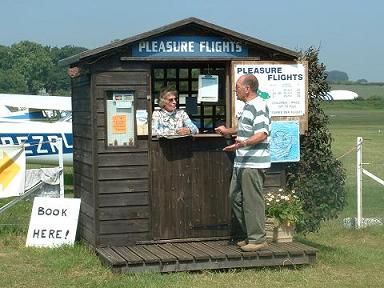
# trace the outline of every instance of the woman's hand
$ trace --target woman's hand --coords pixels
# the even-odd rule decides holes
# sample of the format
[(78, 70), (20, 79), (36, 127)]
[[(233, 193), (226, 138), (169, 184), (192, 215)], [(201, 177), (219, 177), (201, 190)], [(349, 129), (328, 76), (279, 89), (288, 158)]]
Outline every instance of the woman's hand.
[(180, 135), (189, 135), (191, 133), (190, 129), (186, 127), (181, 127), (183, 128), (178, 128), (176, 131), (177, 134)]

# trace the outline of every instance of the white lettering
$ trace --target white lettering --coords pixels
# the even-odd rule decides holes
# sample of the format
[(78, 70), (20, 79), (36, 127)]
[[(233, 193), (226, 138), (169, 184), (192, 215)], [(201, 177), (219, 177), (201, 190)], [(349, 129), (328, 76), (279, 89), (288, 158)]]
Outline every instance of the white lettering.
[(201, 41), (199, 44), (200, 50), (198, 51), (203, 52), (204, 49), (205, 51), (206, 42), (205, 41)]
[(56, 144), (58, 137), (55, 135), (49, 135), (47, 136), (51, 150), (52, 151), (55, 153), (58, 150), (55, 144)]
[(173, 42), (173, 52), (180, 52), (180, 42)]
[(194, 52), (194, 42), (193, 41), (189, 41), (188, 44), (189, 47), (188, 48), (189, 52)]
[(152, 41), (152, 50), (153, 52), (157, 52), (157, 41)]
[(218, 52), (222, 52), (222, 42), (215, 42), (215, 51)]
[(166, 52), (172, 52), (172, 42), (171, 41), (167, 41), (166, 44)]
[(230, 51), (229, 50), (229, 42), (225, 41), (227, 42), (223, 42), (223, 52), (232, 52)]
[(146, 41), (145, 44), (145, 51), (148, 52), (152, 52), (150, 48), (150, 44), (149, 41)]
[(158, 52), (165, 52), (165, 45), (163, 41), (162, 40), (159, 44)]
[(188, 43), (186, 42), (181, 42), (181, 50), (180, 48), (181, 52), (188, 52)]
[(2, 137), (0, 138), (1, 140), (1, 144), (4, 145), (9, 145), (7, 144), (11, 145), (14, 145), (14, 142), (12, 138), (10, 137)]
[(34, 140), (38, 140), (37, 153), (40, 154), (48, 154), (48, 150), (44, 149), (42, 149), (43, 140), (43, 136), (32, 136), (33, 141)]
[(141, 53), (146, 46), (146, 43), (144, 42), (140, 42), (139, 45), (139, 50)]

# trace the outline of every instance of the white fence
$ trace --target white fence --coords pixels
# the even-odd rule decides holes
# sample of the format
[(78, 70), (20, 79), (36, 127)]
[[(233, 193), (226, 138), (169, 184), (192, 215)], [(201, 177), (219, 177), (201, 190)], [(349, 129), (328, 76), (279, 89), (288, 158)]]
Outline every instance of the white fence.
[(363, 181), (362, 174), (364, 174), (371, 178), (380, 184), (384, 186), (384, 180), (381, 179), (375, 175), (363, 168), (363, 165), (369, 163), (364, 163), (362, 159), (363, 157), (363, 138), (361, 137), (357, 137), (357, 144), (356, 148), (357, 154), (357, 171), (356, 169), (357, 175), (356, 174), (357, 184), (357, 218), (356, 225), (355, 225), (358, 229), (366, 225), (362, 225), (364, 219), (362, 215), (362, 203)]

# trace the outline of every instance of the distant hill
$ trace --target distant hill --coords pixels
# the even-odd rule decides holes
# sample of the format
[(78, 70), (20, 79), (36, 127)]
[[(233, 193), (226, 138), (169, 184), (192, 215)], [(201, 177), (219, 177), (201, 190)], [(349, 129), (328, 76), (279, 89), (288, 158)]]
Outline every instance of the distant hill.
[(327, 81), (330, 82), (348, 81), (349, 81), (349, 78), (347, 73), (342, 71), (334, 70), (330, 71), (327, 71)]

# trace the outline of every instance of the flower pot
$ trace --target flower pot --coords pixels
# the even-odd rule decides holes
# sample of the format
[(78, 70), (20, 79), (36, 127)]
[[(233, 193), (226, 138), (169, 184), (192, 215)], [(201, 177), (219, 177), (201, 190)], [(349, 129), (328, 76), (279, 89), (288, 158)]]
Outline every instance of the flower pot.
[(288, 242), (292, 242), (293, 240), (293, 236), (295, 232), (295, 225), (291, 225), (283, 224), (276, 227), (274, 227), (273, 234), (273, 242), (281, 243)]
[(265, 225), (266, 241), (268, 242), (272, 242), (274, 237), (274, 227), (275, 229), (274, 219), (272, 218), (266, 218), (265, 221)]

